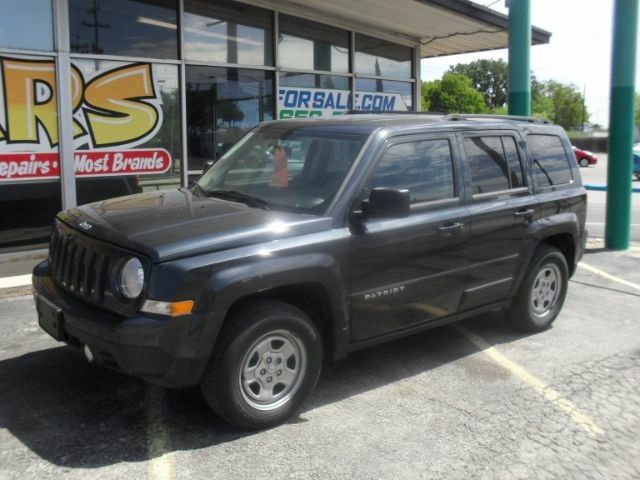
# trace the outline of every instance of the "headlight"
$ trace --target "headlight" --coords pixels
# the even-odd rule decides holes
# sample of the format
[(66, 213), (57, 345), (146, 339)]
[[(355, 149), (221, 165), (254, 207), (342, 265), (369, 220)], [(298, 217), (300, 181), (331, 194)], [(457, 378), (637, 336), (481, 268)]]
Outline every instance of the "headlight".
[(124, 263), (120, 271), (119, 282), (119, 287), (122, 294), (129, 299), (135, 299), (141, 294), (144, 283), (144, 270), (141, 262), (137, 258), (133, 257)]

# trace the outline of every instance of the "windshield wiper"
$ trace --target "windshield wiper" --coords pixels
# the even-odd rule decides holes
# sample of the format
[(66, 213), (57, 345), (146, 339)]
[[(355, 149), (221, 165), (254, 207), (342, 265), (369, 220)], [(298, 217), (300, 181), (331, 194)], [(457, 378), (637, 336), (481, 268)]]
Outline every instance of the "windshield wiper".
[(206, 191), (200, 187), (201, 189), (207, 197), (214, 197), (233, 200), (234, 201), (238, 201), (252, 207), (260, 208), (266, 210), (270, 210), (270, 204), (266, 201), (237, 190), (218, 190)]

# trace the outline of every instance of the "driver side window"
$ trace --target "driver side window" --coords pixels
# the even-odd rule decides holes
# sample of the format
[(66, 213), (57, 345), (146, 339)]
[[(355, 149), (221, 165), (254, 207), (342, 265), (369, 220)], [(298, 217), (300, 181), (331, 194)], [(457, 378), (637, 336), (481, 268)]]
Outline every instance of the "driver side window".
[(434, 139), (400, 143), (390, 146), (386, 151), (375, 169), (365, 192), (366, 197), (371, 189), (383, 187), (402, 190), (407, 189), (410, 193), (411, 204), (415, 204), (440, 200), (455, 198), (453, 162), (449, 140), (445, 139)]

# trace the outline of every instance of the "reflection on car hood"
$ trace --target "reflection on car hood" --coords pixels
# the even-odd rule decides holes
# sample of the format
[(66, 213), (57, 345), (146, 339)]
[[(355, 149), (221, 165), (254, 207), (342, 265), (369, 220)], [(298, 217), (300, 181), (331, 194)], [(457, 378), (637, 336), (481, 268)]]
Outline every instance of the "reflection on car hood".
[(70, 209), (57, 215), (61, 220), (91, 236), (149, 255), (153, 261), (161, 261), (247, 245), (269, 240), (330, 229), (332, 219), (309, 215), (269, 211), (249, 207), (243, 204), (220, 199), (195, 196), (187, 189), (144, 193), (111, 199)]

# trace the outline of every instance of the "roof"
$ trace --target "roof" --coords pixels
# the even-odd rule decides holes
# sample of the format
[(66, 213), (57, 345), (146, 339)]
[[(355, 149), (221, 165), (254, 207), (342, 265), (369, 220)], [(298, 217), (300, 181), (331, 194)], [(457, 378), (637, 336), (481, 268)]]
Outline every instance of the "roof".
[[(407, 44), (421, 44), (420, 54), (422, 58), (507, 48), (508, 44), (508, 17), (488, 8), (468, 0), (273, 0), (242, 0), (243, 2), (257, 5), (313, 20)], [(536, 27), (532, 27), (532, 44), (548, 44), (552, 33)]]

